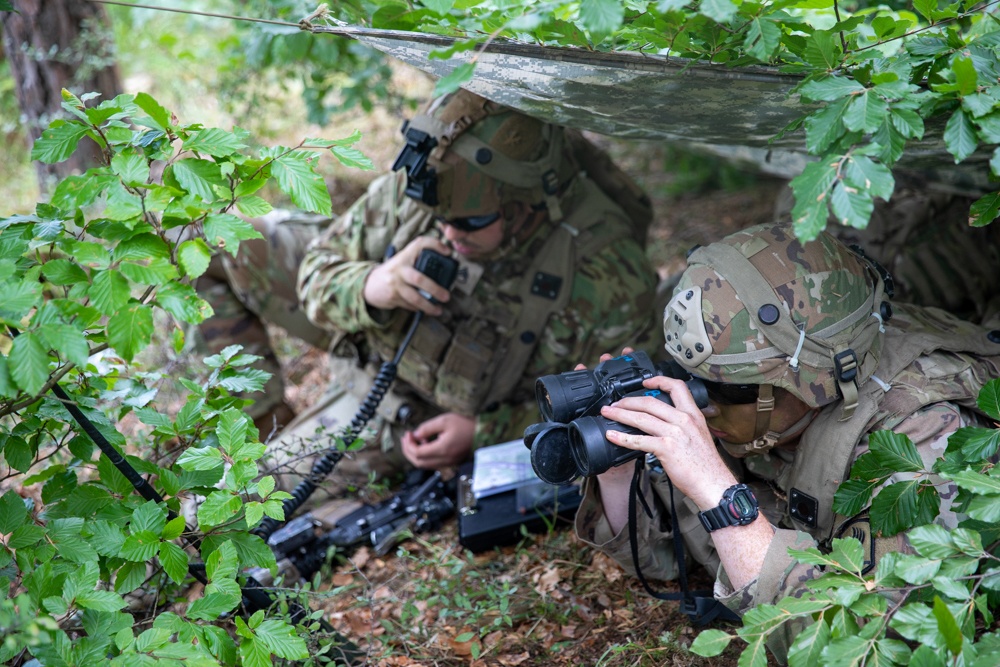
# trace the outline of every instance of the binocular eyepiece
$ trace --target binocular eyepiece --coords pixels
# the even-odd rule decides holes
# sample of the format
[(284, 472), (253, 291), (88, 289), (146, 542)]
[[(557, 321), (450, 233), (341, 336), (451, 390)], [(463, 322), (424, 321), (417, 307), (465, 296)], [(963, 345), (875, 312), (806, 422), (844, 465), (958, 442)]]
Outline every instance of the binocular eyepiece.
[(662, 375), (684, 380), (700, 408), (708, 405), (708, 399), (704, 384), (673, 361), (654, 366), (645, 352), (637, 351), (602, 362), (592, 370), (573, 371), (541, 377), (536, 382), (536, 399), (543, 421), (527, 428), (524, 437), (526, 446), (530, 449), (533, 469), (539, 478), (551, 484), (564, 484), (579, 476), (587, 477), (596, 475), (641, 456), (641, 452), (612, 444), (606, 439), (607, 430), (615, 430), (635, 434), (641, 431), (600, 416), (600, 408), (628, 396), (651, 396), (672, 406), (669, 394), (642, 386), (646, 379)]

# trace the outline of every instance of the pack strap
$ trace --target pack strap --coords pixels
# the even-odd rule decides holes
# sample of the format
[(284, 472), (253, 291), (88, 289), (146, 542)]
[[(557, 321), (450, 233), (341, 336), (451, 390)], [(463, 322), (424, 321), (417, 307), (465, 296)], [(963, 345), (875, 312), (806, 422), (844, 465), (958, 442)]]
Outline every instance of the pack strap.
[(680, 609), (694, 623), (701, 626), (706, 625), (714, 620), (739, 621), (739, 616), (714, 598), (712, 591), (704, 590), (691, 590), (688, 586), (684, 548), (674, 494), (674, 488), (669, 476), (663, 475), (667, 480), (670, 493), (671, 525), (675, 559), (678, 569), (678, 584), (681, 590), (675, 593), (655, 592), (642, 573), (638, 557), (637, 522), (637, 506), (640, 502), (647, 517), (652, 518), (652, 510), (638, 487), (644, 465), (644, 457), (640, 457), (636, 459), (633, 476), (630, 484), (628, 518), (629, 537), (632, 560), (637, 577), (647, 593), (653, 597), (661, 600), (680, 601)]

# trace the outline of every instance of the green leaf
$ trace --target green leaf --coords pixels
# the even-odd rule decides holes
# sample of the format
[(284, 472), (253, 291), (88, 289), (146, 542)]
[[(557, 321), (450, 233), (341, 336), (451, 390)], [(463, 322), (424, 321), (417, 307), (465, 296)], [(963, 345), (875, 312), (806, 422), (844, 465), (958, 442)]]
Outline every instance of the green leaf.
[(825, 227), (827, 219), (827, 203), (828, 191), (837, 178), (837, 167), (841, 158), (828, 156), (818, 162), (807, 164), (802, 173), (795, 177), (790, 184), (795, 195), (796, 203), (792, 213), (795, 222), (794, 229), (796, 236), (802, 241), (814, 240)]
[(298, 152), (292, 152), (277, 158), (271, 163), (271, 171), (277, 182), (280, 189), (288, 195), (296, 206), (310, 212), (319, 213), (329, 216), (332, 211), (332, 203), (324, 179), (315, 172), (313, 164), (309, 160), (308, 156)]
[(42, 134), (40, 138), (35, 141), (31, 151), (31, 159), (40, 161), (47, 164), (53, 164), (61, 162), (69, 158), (75, 151), (79, 142), (86, 134), (90, 128), (76, 121), (55, 121)]
[(886, 118), (888, 113), (888, 105), (881, 97), (870, 90), (866, 90), (865, 92), (854, 97), (847, 106), (843, 117), (843, 121), (848, 130), (869, 133), (875, 132)]
[(908, 539), (918, 554), (927, 558), (933, 558), (940, 559), (948, 557), (955, 553), (956, 549), (952, 543), (951, 534), (943, 527), (936, 524), (931, 524), (916, 527), (907, 534)]
[(152, 338), (153, 328), (153, 319), (151, 307), (138, 303), (134, 303), (121, 310), (107, 321), (108, 343), (122, 356), (125, 361), (130, 363), (136, 355), (148, 346)]
[(885, 480), (878, 480), (871, 482), (858, 479), (851, 479), (841, 484), (835, 492), (833, 510), (839, 514), (849, 517), (857, 515), (869, 504), (873, 491)]
[(978, 146), (978, 142), (972, 121), (963, 109), (958, 108), (953, 113), (946, 124), (943, 136), (947, 150), (953, 155), (956, 164), (970, 156)]
[(165, 524), (165, 526), (161, 533), (161, 539), (166, 540), (174, 540), (182, 534), (186, 527), (185, 517), (181, 516), (176, 516)]
[(952, 63), (952, 70), (955, 75), (956, 81), (958, 85), (960, 95), (965, 96), (969, 95), (976, 91), (978, 83), (976, 69), (971, 58), (955, 57)]
[(98, 611), (113, 612), (119, 610), (128, 605), (120, 596), (112, 591), (94, 590), (92, 591), (84, 591), (77, 595), (75, 599), (77, 606)]
[(156, 295), (156, 300), (162, 308), (178, 319), (191, 324), (198, 324), (207, 318), (213, 315), (213, 310), (207, 302), (200, 298), (191, 286), (177, 283), (168, 283), (159, 288)]
[(272, 667), (271, 653), (264, 643), (253, 637), (245, 638), (240, 642), (239, 649), (241, 660), (241, 664), (245, 667)]
[(216, 432), (220, 445), (226, 453), (235, 458), (238, 451), (246, 441), (249, 420), (245, 414), (238, 410), (231, 408), (223, 412), (220, 416)]
[(1000, 420), (1000, 379), (993, 379), (986, 383), (980, 391), (978, 397), (977, 402), (978, 408), (995, 420)]
[(826, 620), (821, 619), (809, 625), (799, 632), (788, 652), (788, 667), (812, 667), (821, 664), (819, 658), (824, 648), (829, 644), (831, 637), (831, 632)]
[(890, 169), (864, 156), (856, 155), (848, 161), (845, 171), (845, 180), (851, 185), (868, 193), (873, 197), (878, 197), (888, 201), (893, 193), (895, 182)]
[(466, 62), (456, 66), (451, 72), (437, 81), (433, 95), (436, 97), (448, 94), (457, 90), (464, 84), (472, 80), (475, 72), (476, 62)]
[(204, 223), (204, 231), (207, 242), (227, 251), (235, 258), (240, 241), (254, 239), (263, 239), (262, 235), (249, 223), (231, 214), (214, 214), (207, 217)]
[(828, 76), (823, 78), (810, 81), (804, 84), (799, 90), (800, 95), (808, 100), (815, 101), (824, 101), (831, 102), (849, 96), (859, 95), (866, 90), (858, 81), (839, 76)]
[(843, 98), (832, 103), (817, 111), (810, 113), (805, 119), (806, 142), (807, 150), (812, 154), (820, 154), (828, 149), (845, 134), (846, 129), (843, 123), (843, 116), (849, 102), (850, 98)]
[(29, 310), (35, 306), (41, 293), (40, 286), (36, 283), (20, 281), (22, 282), (8, 282), (0, 286), (0, 312), (8, 313), (11, 319), (20, 319)]
[(245, 516), (248, 527), (252, 528), (260, 522), (264, 514), (263, 503), (252, 501), (244, 504)]
[(6, 546), (12, 549), (20, 549), (34, 546), (45, 536), (45, 532), (42, 527), (31, 524), (24, 524), (12, 532)]
[(150, 172), (149, 164), (143, 154), (132, 149), (128, 149), (115, 155), (111, 161), (112, 171), (121, 178), (125, 185), (137, 185), (144, 184), (149, 180)]
[(735, 17), (738, 10), (737, 6), (730, 0), (703, 0), (698, 8), (698, 13), (719, 23), (727, 23)]
[(907, 138), (922, 138), (924, 133), (924, 126), (923, 119), (914, 111), (907, 109), (891, 108), (889, 117), (892, 125), (901, 135)]
[[(221, 614), (231, 611), (239, 604), (240, 600), (238, 595), (232, 595), (224, 593), (210, 593), (201, 598), (194, 600), (189, 606), (187, 612), (188, 619), (197, 620), (201, 620), (212, 621), (218, 618)], [(267, 664), (270, 666), (270, 660)]]
[(938, 628), (945, 639), (947, 647), (952, 654), (957, 656), (961, 654), (964, 638), (957, 622), (945, 603), (937, 596), (934, 597), (933, 613), (938, 623)]
[(58, 323), (48, 323), (40, 326), (38, 330), (50, 348), (55, 350), (77, 366), (85, 366), (90, 353), (86, 337), (82, 331), (70, 325)]
[(221, 453), (217, 448), (205, 446), (207, 447), (191, 447), (184, 451), (178, 459), (177, 464), (185, 470), (198, 471), (212, 470), (222, 466), (223, 462)]
[[(37, 394), (49, 378), (49, 361), (48, 350), (39, 334), (27, 332), (20, 335), (13, 340), (8, 359), (8, 366), (12, 379), (26, 392), (30, 395)], [(12, 464), (9, 450), (7, 456), (8, 463)], [(23, 473), (27, 469), (16, 468)]]
[[(970, 226), (981, 227), (991, 223), (1000, 215), (1000, 192), (985, 195), (972, 204), (970, 211)], [(1000, 172), (996, 175), (1000, 176)]]
[(215, 186), (225, 186), (225, 181), (222, 176), (219, 165), (208, 160), (189, 158), (176, 161), (172, 167), (173, 176), (184, 189), (206, 202), (215, 202), (218, 198), (214, 190)]
[(830, 202), (830, 208), (840, 224), (861, 229), (866, 227), (874, 209), (874, 203), (870, 195), (867, 191), (845, 185), (844, 181), (838, 181), (834, 186)]
[(104, 315), (113, 315), (126, 305), (130, 297), (130, 288), (128, 280), (118, 270), (111, 269), (104, 271), (96, 272), (88, 292), (94, 306), (98, 308)]
[(367, 171), (374, 170), (374, 165), (372, 161), (358, 149), (352, 147), (334, 146), (331, 151), (335, 158), (342, 164), (348, 167), (358, 168)]
[(195, 133), (184, 142), (182, 146), (184, 150), (194, 151), (218, 157), (224, 157), (234, 154), (247, 147), (236, 135), (218, 128), (207, 128)]
[(42, 271), (48, 281), (56, 285), (63, 286), (86, 282), (88, 281), (87, 274), (76, 264), (70, 260), (62, 259), (48, 260), (43, 266)]
[(997, 451), (1000, 446), (1000, 430), (991, 428), (971, 427), (963, 427), (949, 437), (949, 448), (953, 440), (960, 449), (967, 461), (978, 461), (991, 458)]
[(582, 0), (580, 4), (580, 19), (583, 26), (586, 30), (594, 34), (596, 38), (612, 33), (620, 27), (624, 19), (624, 6), (617, 0)]
[(146, 530), (134, 533), (127, 538), (120, 551), (121, 557), (134, 562), (140, 562), (147, 561), (154, 557), (157, 553), (159, 548), (160, 540), (159, 536), (151, 531)]
[(938, 5), (937, 0), (913, 0), (913, 8), (929, 21), (933, 20), (932, 14), (937, 9)]
[(449, 13), (455, 4), (455, 0), (421, 0), (421, 4), (430, 9), (437, 14), (443, 16)]
[(248, 217), (259, 217), (268, 213), (273, 209), (270, 203), (260, 197), (253, 195), (248, 195), (238, 199), (236, 203), (237, 207), (242, 214)]
[(869, 438), (869, 447), (879, 464), (886, 468), (900, 472), (917, 472), (924, 469), (924, 464), (911, 440), (905, 435), (886, 430), (882, 430), (871, 434)]
[(928, 523), (936, 516), (940, 500), (933, 486), (926, 486), (918, 480), (910, 480), (889, 485), (881, 490), (872, 501), (871, 524), (874, 531), (884, 536), (894, 535), (913, 526)]
[(242, 506), (241, 498), (227, 491), (217, 490), (209, 495), (199, 508), (197, 513), (200, 527), (217, 526), (235, 517)]
[(178, 264), (188, 277), (196, 278), (204, 274), (208, 267), (212, 256), (212, 251), (202, 238), (196, 238), (183, 242), (178, 249)]
[(239, 564), (238, 552), (232, 541), (227, 540), (209, 554), (205, 560), (207, 577), (214, 582), (221, 579), (235, 577)]
[(807, 41), (803, 57), (805, 61), (816, 68), (830, 71), (836, 68), (841, 54), (840, 48), (833, 34), (827, 31), (816, 30)]
[(173, 581), (179, 584), (183, 582), (187, 574), (188, 562), (188, 556), (180, 547), (170, 542), (162, 542), (159, 546), (159, 558), (164, 570)]
[(774, 54), (780, 44), (780, 39), (782, 34), (781, 29), (774, 21), (766, 18), (754, 17), (751, 21), (745, 38), (744, 47), (748, 55), (760, 61), (765, 62), (769, 61)]
[(27, 517), (27, 510), (20, 495), (12, 491), (7, 491), (0, 498), (0, 534), (10, 534), (24, 523)]
[(130, 528), (130, 532), (134, 533), (142, 531), (152, 531), (155, 535), (160, 536), (166, 524), (166, 509), (155, 501), (150, 500), (137, 507), (132, 514)]
[(970, 470), (961, 472), (951, 475), (943, 475), (945, 478), (953, 480), (962, 488), (967, 489), (977, 494), (990, 495), (996, 496), (1000, 494), (1000, 478), (981, 474)]
[(294, 627), (283, 620), (277, 619), (269, 619), (262, 622), (255, 630), (256, 637), (262, 641), (273, 654), (289, 660), (301, 660), (310, 656), (305, 641), (296, 634)]
[(257, 482), (257, 492), (260, 497), (263, 498), (267, 497), (274, 490), (276, 483), (274, 477), (270, 476), (266, 476)]
[(169, 261), (162, 259), (155, 259), (145, 264), (130, 262), (123, 262), (118, 267), (122, 274), (135, 283), (147, 285), (157, 285), (178, 278), (177, 269)]
[(154, 99), (146, 93), (142, 92), (137, 94), (134, 101), (137, 106), (148, 114), (160, 130), (165, 130), (171, 125), (170, 120), (171, 114)]
[(105, 520), (98, 520), (89, 524), (92, 535), (91, 542), (95, 549), (100, 555), (107, 556), (117, 556), (126, 539), (124, 532), (118, 525)]
[(1000, 521), (1000, 499), (994, 496), (975, 496), (969, 503), (966, 512), (971, 518), (988, 523), (994, 523)]
[(169, 260), (171, 255), (170, 250), (163, 240), (151, 233), (142, 233), (124, 240), (115, 247), (112, 256), (114, 261), (121, 262), (133, 261), (138, 262), (144, 262), (148, 260)]
[(689, 650), (697, 655), (704, 657), (710, 657), (718, 655), (724, 651), (734, 637), (728, 633), (720, 630), (709, 629), (701, 631), (692, 644)]

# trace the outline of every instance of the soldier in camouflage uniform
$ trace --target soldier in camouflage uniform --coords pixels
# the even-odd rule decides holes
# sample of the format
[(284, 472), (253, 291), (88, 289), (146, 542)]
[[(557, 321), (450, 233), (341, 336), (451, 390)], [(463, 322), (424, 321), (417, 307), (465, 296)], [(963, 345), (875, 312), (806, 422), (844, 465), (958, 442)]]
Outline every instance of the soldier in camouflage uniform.
[[(678, 498), (679, 526), (690, 556), (718, 573), (715, 597), (738, 614), (803, 590), (806, 582), (820, 574), (815, 567), (794, 562), (786, 549), (827, 544), (835, 537), (852, 536), (863, 542), (870, 570), (883, 552), (908, 550), (906, 536), (874, 537), (865, 511), (851, 518), (832, 513), (833, 494), (855, 459), (866, 451), (870, 432), (885, 429), (910, 436), (928, 468), (945, 449), (948, 435), (964, 425), (986, 425), (974, 408), (979, 388), (1000, 372), (1000, 333), (961, 321), (940, 310), (888, 304), (881, 272), (826, 233), (804, 246), (793, 237), (790, 226), (774, 223), (750, 228), (694, 252), (664, 315), (664, 332), (670, 356), (709, 386), (710, 407), (700, 411), (683, 382), (663, 377), (649, 379), (645, 386), (670, 392), (675, 408), (651, 398), (627, 398), (601, 411), (605, 417), (637, 428), (647, 436), (608, 431), (609, 442), (655, 455), (664, 470), (642, 471), (638, 487), (662, 514), (650, 518), (638, 510), (635, 533), (639, 547), (637, 562), (644, 576), (669, 579), (677, 575), (669, 515), (670, 495), (666, 474), (684, 497)], [(624, 465), (588, 481), (576, 524), (577, 535), (634, 572), (627, 522), (632, 468)], [(747, 483), (756, 494), (760, 513), (742, 525), (715, 525), (712, 511), (737, 483)], [(956, 518), (950, 507), (956, 487), (937, 478), (943, 501), (938, 523), (954, 527)], [(798, 628), (787, 627), (773, 635), (769, 647), (782, 662)]]
[[(299, 273), (299, 295), (309, 321), (333, 337), (336, 382), (314, 408), (294, 420), (279, 437), (277, 461), (291, 460), (300, 473), (314, 450), (331, 445), (330, 438), (352, 420), (382, 361), (393, 358), (416, 310), (425, 313), (399, 366), (398, 376), (365, 432), (366, 450), (339, 464), (336, 473), (385, 474), (407, 462), (421, 468), (438, 469), (464, 461), (475, 447), (516, 439), (535, 418), (534, 383), (538, 376), (559, 371), (570, 359), (595, 359), (602, 351), (638, 339), (646, 340), (659, 325), (651, 316), (656, 276), (645, 257), (643, 242), (649, 215), (648, 203), (622, 173), (601, 169), (605, 181), (598, 186), (575, 156), (599, 154), (579, 143), (583, 138), (461, 91), (435, 102), (404, 129), (408, 142), (397, 162), (398, 171), (383, 176), (306, 251)], [(428, 248), (457, 259), (461, 269), (450, 293), (413, 268), (421, 250)], [(633, 195), (631, 212), (618, 203), (629, 187)]]

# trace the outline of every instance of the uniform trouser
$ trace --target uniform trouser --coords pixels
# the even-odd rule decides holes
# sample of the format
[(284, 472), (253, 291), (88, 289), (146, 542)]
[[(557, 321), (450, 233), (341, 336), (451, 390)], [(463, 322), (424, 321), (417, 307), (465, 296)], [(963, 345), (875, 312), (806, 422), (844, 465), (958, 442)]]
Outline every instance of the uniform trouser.
[(281, 327), (293, 336), (322, 349), (329, 345), (330, 335), (310, 323), (299, 306), (296, 288), (298, 270), (310, 242), (321, 234), (330, 222), (330, 218), (277, 211), (249, 221), (264, 238), (242, 242), (236, 258), (224, 252), (214, 257), (206, 273), (198, 280), (197, 289), (201, 297), (210, 303), (215, 314), (199, 326), (200, 335), (208, 353), (216, 353), (230, 345), (243, 345), (243, 352), (258, 355), (264, 359), (256, 366), (273, 374), (262, 392), (249, 397), (256, 401), (246, 412), (255, 419), (270, 412), (283, 403), (284, 389), (279, 365), (266, 330), (265, 322)]

